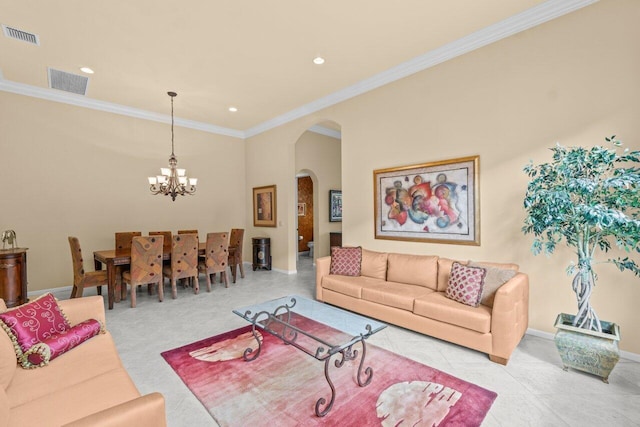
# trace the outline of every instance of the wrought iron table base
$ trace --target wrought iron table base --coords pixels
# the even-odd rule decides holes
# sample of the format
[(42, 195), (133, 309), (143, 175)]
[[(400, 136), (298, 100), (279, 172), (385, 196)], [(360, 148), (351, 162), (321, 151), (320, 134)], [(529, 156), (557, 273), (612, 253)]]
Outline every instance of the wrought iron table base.
[[(250, 347), (246, 348), (243, 354), (244, 360), (248, 362), (255, 360), (260, 354), (262, 347), (262, 342), (256, 328), (258, 323), (262, 324), (261, 328), (281, 339), (287, 344), (292, 345), (317, 359), (325, 362), (324, 374), (331, 391), (331, 396), (329, 402), (323, 397), (319, 398), (315, 405), (315, 415), (322, 418), (331, 411), (336, 395), (336, 390), (329, 374), (329, 366), (332, 359), (336, 368), (341, 368), (346, 362), (358, 359), (358, 350), (352, 348), (358, 343), (362, 343), (362, 355), (359, 363), (356, 381), (360, 387), (365, 387), (370, 383), (373, 377), (373, 368), (367, 367), (363, 370), (364, 361), (366, 356), (366, 348), (365, 339), (372, 334), (371, 327), (367, 326), (367, 333), (354, 337), (345, 345), (333, 347), (327, 343), (290, 324), (291, 314), (290, 309), (294, 307), (296, 303), (295, 299), (291, 299), (291, 305), (287, 304), (280, 306), (272, 313), (265, 311), (258, 312), (254, 315), (248, 310), (243, 317), (252, 322), (252, 333), (258, 345), (256, 350)], [(316, 350), (315, 354), (296, 342), (299, 333), (312, 338), (321, 344)], [(270, 327), (273, 322), (283, 327), (280, 333)]]

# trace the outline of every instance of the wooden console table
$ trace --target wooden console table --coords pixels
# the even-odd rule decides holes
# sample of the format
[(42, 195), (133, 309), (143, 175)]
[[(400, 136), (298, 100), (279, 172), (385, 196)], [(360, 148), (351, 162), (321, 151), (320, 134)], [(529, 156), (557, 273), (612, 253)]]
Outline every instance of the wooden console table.
[(27, 253), (28, 248), (16, 248), (14, 249), (4, 249), (0, 250), (0, 297), (4, 300), (7, 307), (14, 307), (23, 304), (27, 302)]

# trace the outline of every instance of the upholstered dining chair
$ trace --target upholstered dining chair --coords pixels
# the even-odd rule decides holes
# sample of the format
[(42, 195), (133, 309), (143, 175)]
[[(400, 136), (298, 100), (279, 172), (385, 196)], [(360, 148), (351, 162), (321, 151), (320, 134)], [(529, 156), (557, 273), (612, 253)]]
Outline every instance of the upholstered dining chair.
[(228, 287), (228, 279), (226, 270), (229, 256), (228, 251), (228, 233), (224, 232), (218, 232), (216, 233), (208, 233), (206, 243), (206, 251), (204, 256), (200, 256), (200, 261), (198, 267), (200, 273), (205, 274), (207, 283), (207, 289), (210, 293), (211, 288), (212, 278), (215, 284), (215, 277), (216, 273), (221, 273), (221, 282), (224, 281), (225, 287)]
[(198, 230), (193, 229), (191, 230), (178, 230), (177, 233), (180, 234), (196, 234), (194, 235), (198, 236)]
[(72, 258), (74, 281), (72, 292), (70, 298), (79, 298), (83, 296), (84, 287), (97, 287), (97, 292), (100, 296), (102, 293), (102, 286), (108, 286), (107, 274), (107, 270), (102, 270), (87, 272), (84, 270), (83, 259), (80, 244), (78, 238), (69, 235), (68, 239), (70, 247)]
[(136, 308), (136, 295), (137, 287), (141, 285), (157, 285), (159, 302), (163, 301), (163, 247), (164, 237), (161, 235), (143, 236), (134, 236), (131, 247), (131, 259), (130, 270), (123, 272), (122, 276), (123, 282), (123, 286), (130, 285), (131, 291), (131, 307)]
[(163, 267), (163, 275), (171, 280), (172, 298), (177, 298), (177, 291), (176, 280), (186, 278), (193, 279), (194, 294), (199, 292), (198, 273), (198, 237), (194, 234), (179, 234), (172, 236), (171, 261), (171, 265)]
[(237, 268), (240, 267), (241, 278), (245, 277), (242, 257), (243, 247), (243, 243), (244, 229), (237, 229), (233, 228), (235, 229), (231, 229), (229, 245), (229, 266), (232, 272), (233, 283), (237, 282), (236, 281)]
[[(141, 232), (115, 232), (115, 245), (116, 253), (122, 252), (129, 253), (131, 249), (132, 241), (133, 237), (141, 236)], [(123, 268), (122, 266), (116, 266), (115, 275), (116, 273), (116, 289), (120, 288), (121, 296), (122, 300), (126, 298), (126, 287), (121, 285), (122, 279), (121, 281)]]
[(149, 231), (148, 235), (151, 236), (156, 236), (160, 235), (163, 236), (164, 246), (166, 248), (167, 252), (170, 251), (171, 244), (172, 240), (172, 232), (170, 231)]

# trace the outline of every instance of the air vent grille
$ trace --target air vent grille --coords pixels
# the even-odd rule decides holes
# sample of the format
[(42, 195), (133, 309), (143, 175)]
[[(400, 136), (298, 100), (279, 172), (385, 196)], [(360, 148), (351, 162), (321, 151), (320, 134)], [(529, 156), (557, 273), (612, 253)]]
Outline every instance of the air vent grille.
[(35, 34), (4, 25), (2, 25), (4, 35), (7, 37), (26, 42), (35, 45), (39, 46), (39, 37)]
[(52, 68), (48, 68), (49, 80), (49, 84), (50, 88), (56, 89), (82, 95), (86, 95), (89, 77), (82, 76), (58, 70)]

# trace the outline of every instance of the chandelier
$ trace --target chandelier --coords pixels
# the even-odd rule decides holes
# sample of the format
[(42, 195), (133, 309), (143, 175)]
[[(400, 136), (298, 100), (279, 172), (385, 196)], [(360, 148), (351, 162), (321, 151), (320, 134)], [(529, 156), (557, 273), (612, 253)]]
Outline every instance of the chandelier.
[(150, 185), (150, 190), (153, 195), (163, 195), (170, 196), (174, 202), (178, 195), (194, 194), (196, 190), (197, 178), (188, 178), (186, 175), (186, 170), (177, 168), (177, 159), (174, 153), (174, 123), (173, 100), (178, 94), (174, 92), (167, 93), (171, 98), (171, 135), (172, 151), (169, 160), (169, 168), (161, 168), (161, 175), (154, 177), (148, 177), (148, 181)]

